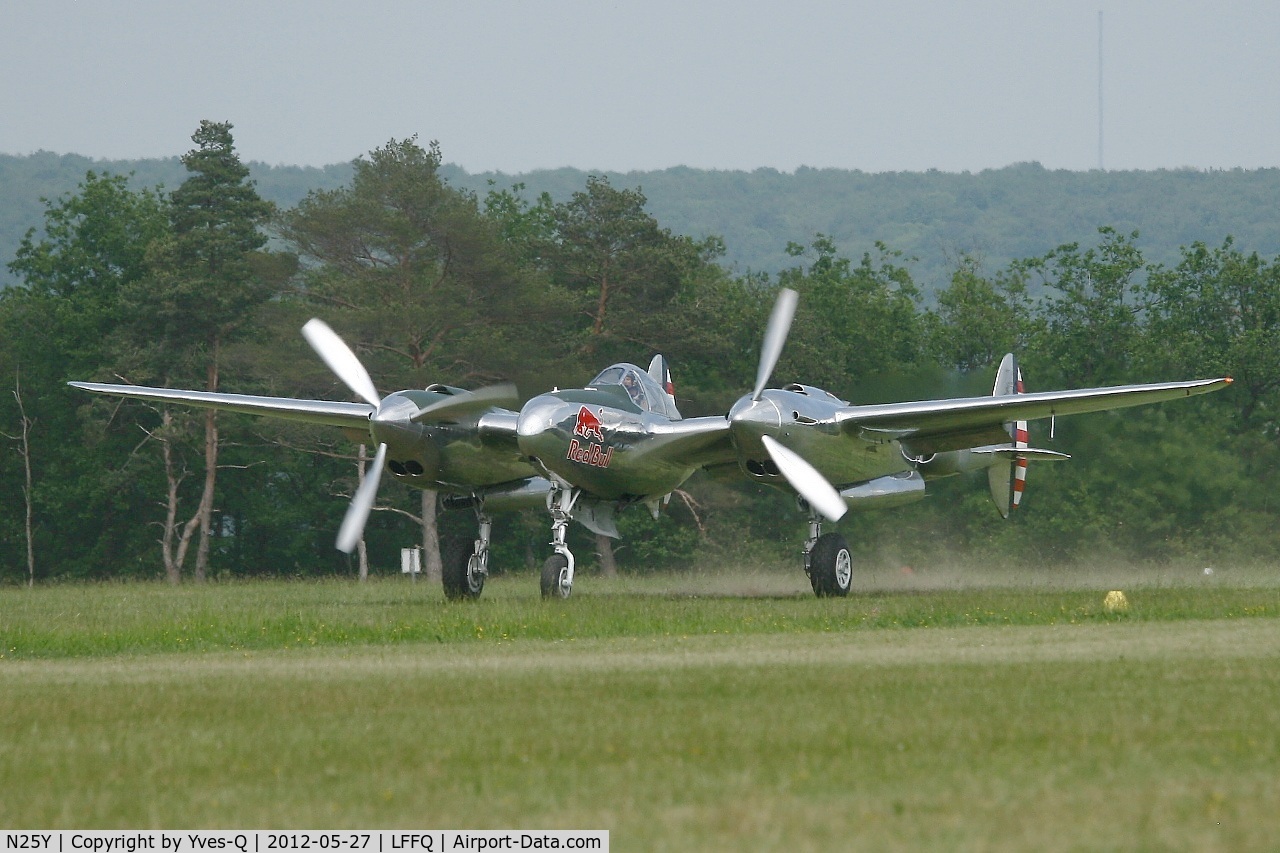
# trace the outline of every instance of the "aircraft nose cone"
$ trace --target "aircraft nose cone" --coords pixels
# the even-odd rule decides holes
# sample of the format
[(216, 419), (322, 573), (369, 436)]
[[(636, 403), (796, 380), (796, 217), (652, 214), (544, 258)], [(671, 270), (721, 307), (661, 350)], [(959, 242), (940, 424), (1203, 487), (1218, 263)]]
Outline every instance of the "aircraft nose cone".
[(430, 428), (412, 420), (419, 410), (419, 406), (411, 399), (397, 392), (384, 398), (370, 418), (370, 433), (376, 445), (387, 446), (386, 465), (396, 476), (416, 478), (417, 483), (436, 478), (439, 474), (440, 454), (436, 443), (430, 439)]
[(410, 420), (419, 408), (410, 400), (396, 394), (392, 394), (382, 400), (370, 419), (370, 433), (376, 443), (388, 444), (395, 453), (393, 459), (409, 455), (420, 441), (423, 431), (421, 427)]
[(560, 425), (569, 419), (571, 406), (551, 395), (542, 395), (527, 402), (521, 411), (517, 423), (517, 444), (523, 454), (538, 458), (553, 458), (563, 454), (561, 430)]
[(377, 421), (396, 422), (407, 422), (417, 413), (418, 407), (412, 400), (396, 392), (384, 398), (374, 414), (373, 419)]
[(517, 435), (521, 438), (533, 438), (554, 427), (557, 422), (561, 409), (565, 408), (563, 401), (548, 395), (542, 395), (529, 400), (520, 412), (517, 423)]
[(754, 400), (749, 396), (745, 396), (739, 399), (731, 409), (728, 416), (730, 421), (735, 427), (758, 426), (776, 428), (781, 427), (781, 412), (776, 404), (767, 393), (760, 400)]
[(781, 412), (767, 391), (759, 400), (754, 400), (749, 396), (742, 397), (731, 409), (728, 416), (735, 441), (742, 452), (762, 457), (768, 456), (761, 442), (761, 435), (776, 435), (782, 427)]
[(383, 399), (371, 417), (371, 431), (375, 437), (385, 441), (384, 435), (388, 436), (407, 430), (411, 431), (414, 426), (411, 419), (419, 408), (410, 400), (398, 394), (393, 394)]

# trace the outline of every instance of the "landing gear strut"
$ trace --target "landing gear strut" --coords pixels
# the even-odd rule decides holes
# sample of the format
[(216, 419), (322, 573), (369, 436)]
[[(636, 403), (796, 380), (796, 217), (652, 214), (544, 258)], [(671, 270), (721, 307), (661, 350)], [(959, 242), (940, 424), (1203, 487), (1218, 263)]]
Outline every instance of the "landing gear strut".
[(809, 520), (809, 533), (804, 550), (804, 566), (814, 592), (819, 597), (843, 597), (848, 595), (852, 580), (852, 560), (847, 541), (840, 533), (821, 534), (821, 516), (811, 509)]
[(567, 530), (571, 512), (580, 494), (580, 490), (558, 484), (548, 493), (547, 504), (552, 517), (552, 545), (554, 552), (543, 565), (541, 575), (541, 593), (544, 598), (554, 598), (567, 599), (571, 593), (574, 575), (575, 560), (566, 543)]
[(476, 599), (480, 596), (488, 573), (489, 547), (493, 519), (483, 511), (481, 504), (477, 508), (478, 536), (469, 546), (466, 540), (458, 540), (448, 543), (442, 556), (442, 579), (445, 597), (450, 600)]

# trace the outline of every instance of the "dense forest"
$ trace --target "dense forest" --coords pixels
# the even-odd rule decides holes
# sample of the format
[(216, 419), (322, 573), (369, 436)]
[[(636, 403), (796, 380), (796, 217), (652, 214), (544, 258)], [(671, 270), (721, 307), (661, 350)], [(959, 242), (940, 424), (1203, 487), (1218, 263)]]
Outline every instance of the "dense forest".
[[(18, 229), (0, 309), (0, 581), (25, 582), (56, 578), (356, 574), (356, 562), (333, 550), (333, 537), (356, 479), (360, 448), (339, 433), (258, 419), (94, 399), (65, 385), (73, 378), (340, 400), (347, 397), (297, 334), (306, 317), (321, 316), (354, 345), (382, 391), (441, 382), (469, 387), (513, 379), (524, 395), (584, 382), (605, 364), (664, 353), (675, 367), (678, 402), (686, 415), (721, 413), (751, 384), (768, 309), (780, 285), (800, 291), (800, 307), (774, 382), (806, 381), (857, 402), (987, 393), (1002, 354), (1018, 352), (1029, 390), (1234, 375), (1228, 392), (1164, 406), (1067, 419), (1033, 426), (1033, 443), (1074, 454), (1067, 464), (1032, 464), (1025, 506), (1007, 523), (990, 506), (985, 483), (961, 477), (931, 485), (932, 499), (900, 510), (848, 515), (839, 525), (870, 568), (983, 557), (1049, 567), (1079, 560), (1268, 560), (1276, 558), (1277, 400), (1280, 369), (1280, 216), (1273, 202), (1279, 172), (1050, 173), (1031, 165), (974, 175), (875, 175), (825, 171), (722, 173), (681, 170), (625, 176), (560, 172), (473, 177), (447, 165), (438, 146), (395, 140), (346, 166), (320, 170), (250, 167), (239, 161), (229, 125), (203, 122), (182, 159), (115, 165), (50, 155), (0, 159), (4, 193), (42, 197), (35, 213), (6, 209), (0, 229)], [(658, 521), (641, 511), (624, 514), (615, 559), (623, 572), (792, 559), (803, 539), (802, 518), (784, 493), (697, 475)], [(426, 538), (473, 535), (471, 514), (442, 512), (433, 497), (386, 483), (366, 536), (371, 571), (398, 571), (398, 549)], [(542, 559), (547, 534), (542, 517), (500, 517), (494, 530), (494, 570), (518, 570)], [(575, 529), (584, 558), (599, 544)]]
[[(1280, 169), (1215, 171), (1083, 172), (1051, 170), (1029, 163), (976, 173), (873, 173), (828, 169), (714, 171), (679, 168), (650, 172), (598, 173), (617, 188), (639, 188), (648, 200), (648, 211), (672, 232), (699, 238), (715, 235), (725, 242), (722, 263), (737, 273), (760, 272), (776, 275), (791, 264), (785, 246), (825, 233), (847, 252), (860, 253), (881, 242), (903, 253), (916, 283), (927, 295), (945, 285), (958, 259), (965, 255), (993, 272), (1013, 260), (1040, 255), (1065, 242), (1094, 240), (1098, 226), (1107, 225), (1125, 233), (1140, 232), (1135, 242), (1149, 261), (1176, 264), (1181, 248), (1199, 242), (1214, 244), (1230, 234), (1239, 246), (1269, 257), (1280, 253)], [(40, 225), (44, 199), (55, 199), (74, 190), (88, 170), (131, 176), (134, 187), (177, 186), (186, 177), (181, 160), (95, 161), (79, 156), (43, 152), (26, 156), (0, 155), (0, 259), (11, 259), (27, 229)], [(572, 168), (515, 175), (467, 172), (445, 162), (439, 172), (451, 186), (484, 196), (491, 188), (506, 189), (521, 183), (530, 199), (547, 192), (555, 202), (564, 202), (583, 187), (589, 174)], [(351, 179), (350, 163), (320, 169), (248, 163), (259, 194), (282, 209), (294, 207), (309, 191), (337, 189)], [(0, 287), (15, 280), (0, 263)]]

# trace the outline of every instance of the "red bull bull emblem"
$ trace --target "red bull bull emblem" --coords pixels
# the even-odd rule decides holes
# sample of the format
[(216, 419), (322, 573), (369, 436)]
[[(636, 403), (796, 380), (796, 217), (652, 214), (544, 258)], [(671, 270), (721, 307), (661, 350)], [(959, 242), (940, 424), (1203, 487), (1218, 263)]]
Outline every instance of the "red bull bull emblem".
[(586, 440), (580, 443), (577, 438), (571, 440), (566, 456), (568, 460), (601, 468), (608, 468), (612, 459), (613, 447), (603, 447), (604, 439), (601, 422), (598, 416), (592, 413), (586, 406), (582, 406), (578, 412), (572, 434)]
[(588, 440), (604, 443), (601, 420), (586, 407), (582, 406), (577, 415), (573, 434)]

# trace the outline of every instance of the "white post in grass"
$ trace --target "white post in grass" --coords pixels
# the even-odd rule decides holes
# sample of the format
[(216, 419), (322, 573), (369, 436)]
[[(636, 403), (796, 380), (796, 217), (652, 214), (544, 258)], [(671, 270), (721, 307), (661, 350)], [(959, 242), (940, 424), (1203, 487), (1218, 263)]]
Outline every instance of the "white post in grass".
[(421, 558), (422, 552), (420, 547), (413, 547), (401, 549), (401, 569), (402, 573), (410, 575), (412, 581), (416, 582), (416, 577), (421, 571)]

